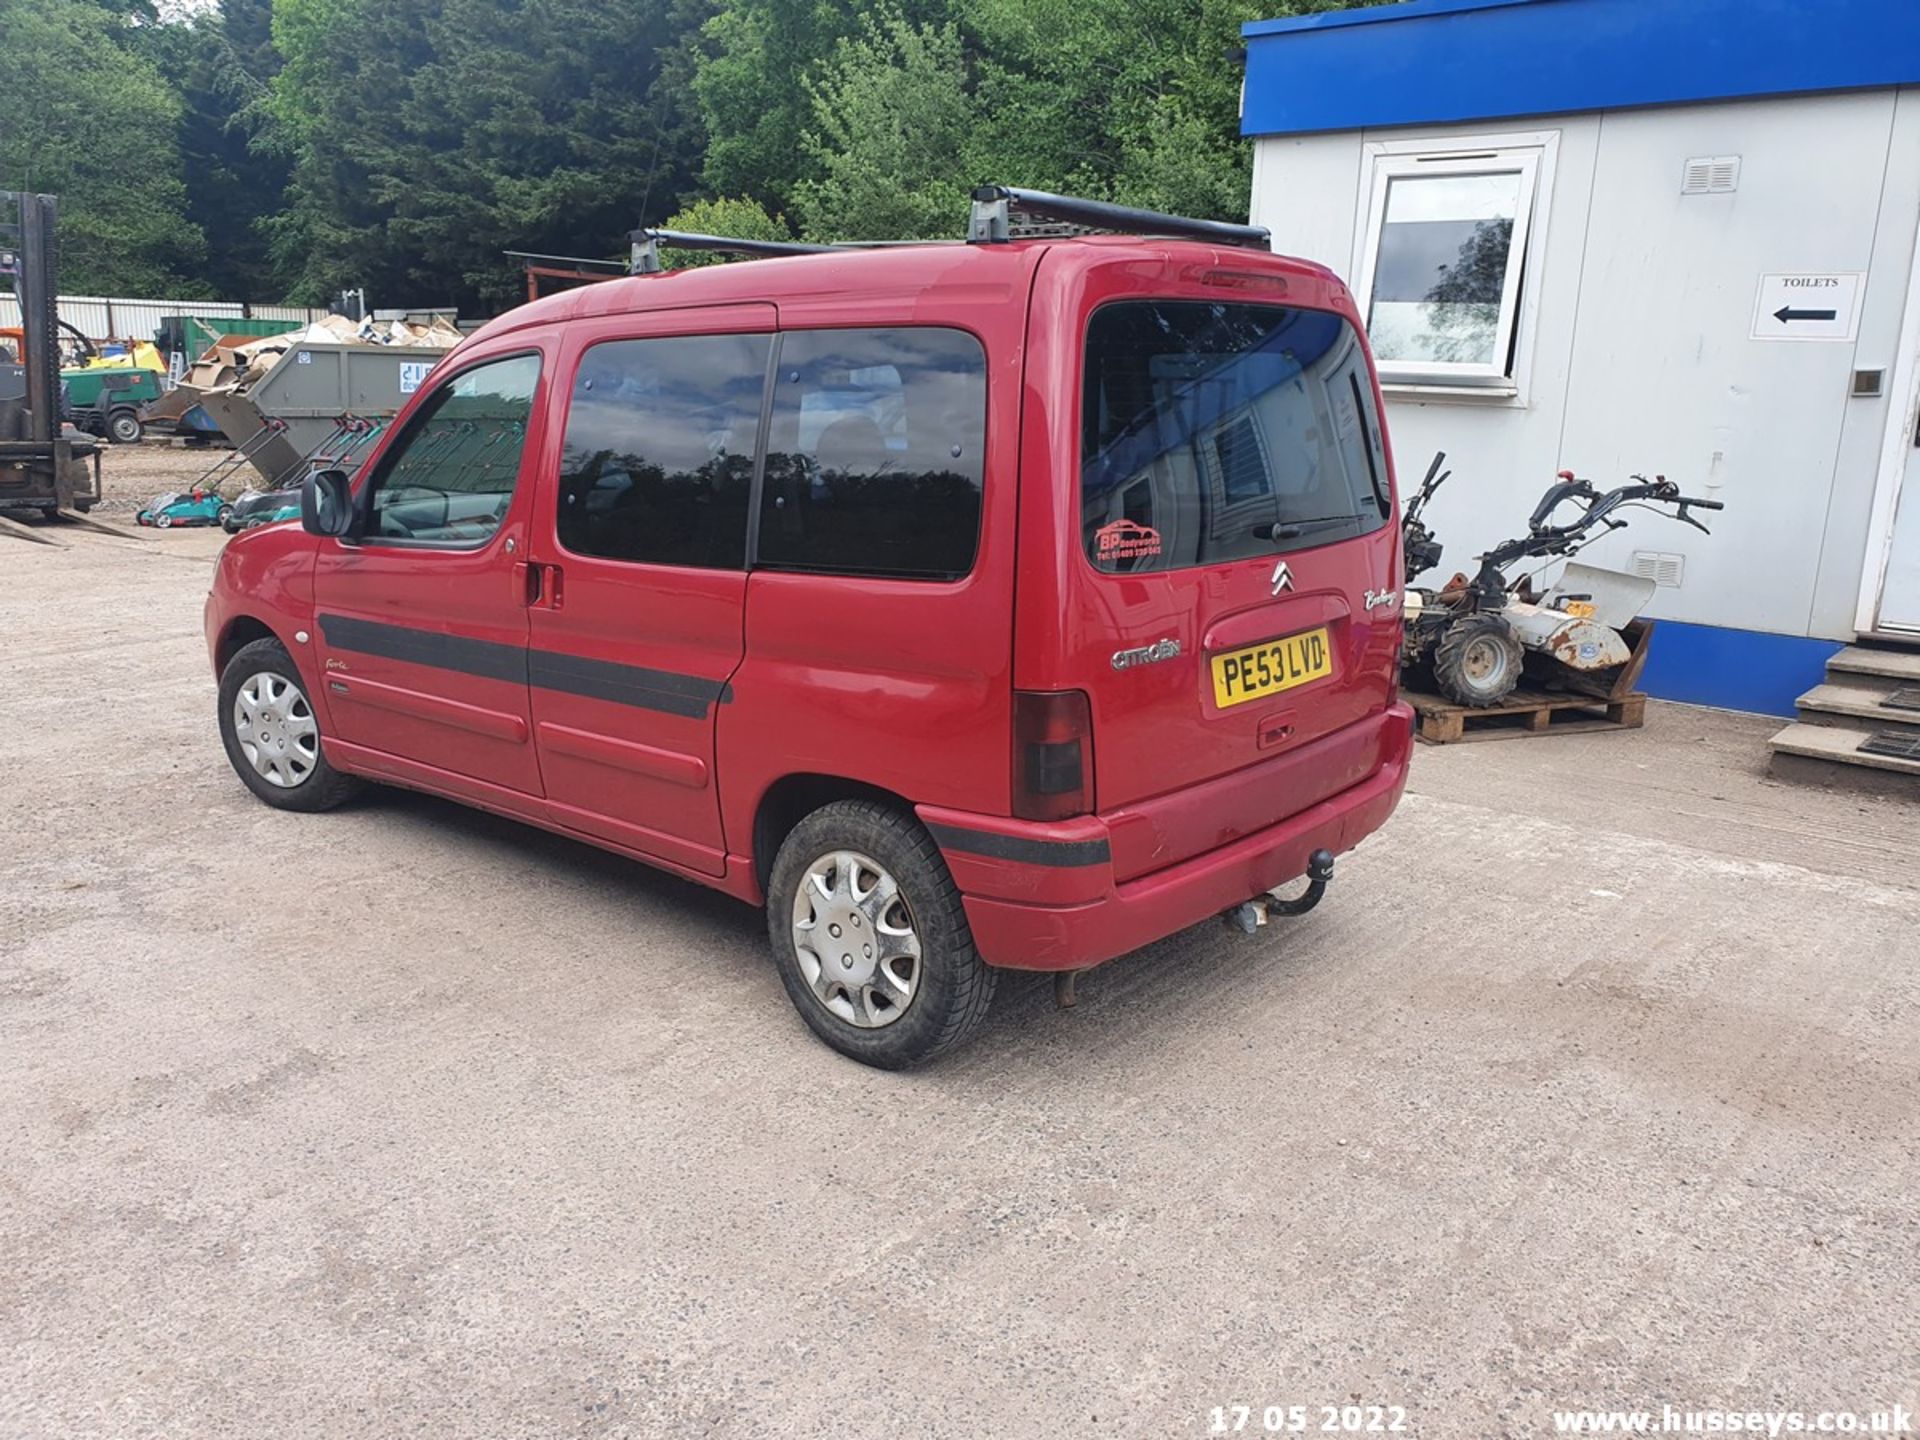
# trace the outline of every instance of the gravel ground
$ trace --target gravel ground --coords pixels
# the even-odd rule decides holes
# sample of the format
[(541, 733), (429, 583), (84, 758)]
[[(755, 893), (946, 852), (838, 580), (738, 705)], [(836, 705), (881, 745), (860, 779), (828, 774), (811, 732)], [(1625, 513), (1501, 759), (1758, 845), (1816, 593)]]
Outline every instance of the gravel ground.
[[(232, 451), (223, 447), (176, 445), (164, 439), (150, 438), (134, 446), (103, 446), (101, 472), (103, 499), (95, 512), (112, 519), (128, 517), (160, 493), (185, 489)], [(238, 468), (226, 467), (221, 488), (231, 498), (257, 479), (256, 472), (244, 464)]]
[(1209, 923), (1090, 974), (1075, 1012), (1053, 1010), (1047, 983), (1015, 978), (978, 1042), (931, 1071), (895, 1077), (858, 1069), (813, 1042), (783, 998), (757, 913), (633, 863), (434, 800), (384, 790), (332, 816), (292, 817), (254, 803), (221, 757), (198, 619), (217, 532), (123, 540), (73, 533), (64, 551), (7, 541), (0, 696), (0, 1115), (0, 1437), (1026, 1437), (1207, 1435), (1213, 1407), (1301, 1403), (1404, 1405), (1409, 1435), (1545, 1436), (1555, 1407), (1861, 1408), (1920, 1400), (1920, 899), (1914, 806), (1776, 785), (1759, 772), (1769, 722), (1656, 705), (1643, 732), (1424, 749), (1400, 815), (1343, 864), (1326, 905), (1248, 940)]

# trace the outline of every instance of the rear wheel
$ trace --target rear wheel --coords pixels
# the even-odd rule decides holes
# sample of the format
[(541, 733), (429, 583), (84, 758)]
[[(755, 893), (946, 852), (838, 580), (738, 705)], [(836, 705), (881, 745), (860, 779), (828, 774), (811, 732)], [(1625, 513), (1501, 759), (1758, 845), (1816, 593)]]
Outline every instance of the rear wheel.
[(768, 894), (769, 933), (784, 986), (803, 1019), (830, 1047), (876, 1068), (900, 1069), (927, 1061), (970, 1035), (986, 1016), (996, 978), (974, 947), (958, 891), (933, 840), (916, 820), (897, 809), (870, 800), (835, 801), (805, 817), (788, 836), (775, 859)]
[(1446, 697), (1470, 708), (1486, 708), (1500, 703), (1516, 689), (1523, 669), (1523, 651), (1511, 627), (1497, 614), (1472, 614), (1454, 621), (1442, 635), (1432, 655), (1436, 685)]
[(107, 421), (107, 433), (113, 442), (123, 444), (139, 443), (143, 436), (143, 427), (136, 413), (129, 409), (121, 409), (112, 412)]
[(317, 719), (291, 656), (277, 639), (261, 639), (242, 647), (224, 668), (219, 688), (218, 717), (223, 743), (236, 773), (257, 797), (273, 807), (311, 813), (333, 808), (359, 792), (363, 782), (335, 770), (325, 758)]

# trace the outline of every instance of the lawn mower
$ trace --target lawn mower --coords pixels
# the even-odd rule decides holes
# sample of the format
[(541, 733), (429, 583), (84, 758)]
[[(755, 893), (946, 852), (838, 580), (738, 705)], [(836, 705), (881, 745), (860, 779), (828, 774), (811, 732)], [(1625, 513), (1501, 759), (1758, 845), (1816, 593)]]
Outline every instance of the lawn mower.
[[(1711, 533), (1690, 511), (1724, 509), (1722, 502), (1685, 496), (1666, 477), (1631, 476), (1633, 483), (1603, 493), (1564, 469), (1535, 506), (1526, 535), (1501, 543), (1479, 557), (1474, 577), (1459, 572), (1439, 590), (1408, 588), (1405, 599), (1403, 669), (1459, 705), (1486, 709), (1508, 698), (1529, 668), (1543, 684), (1604, 695), (1632, 652), (1621, 632), (1642, 610), (1657, 588), (1650, 578), (1569, 562), (1552, 586), (1536, 590), (1534, 580), (1545, 565), (1511, 579), (1507, 573), (1524, 561), (1572, 556), (1605, 533), (1627, 525), (1614, 514), (1626, 507), (1652, 510)], [(1450, 476), (1440, 452), (1403, 517), (1402, 536), (1408, 582), (1438, 563), (1443, 549), (1422, 517), (1429, 499)], [(1565, 523), (1555, 523), (1556, 513), (1570, 501), (1577, 507)]]
[(248, 488), (237, 497), (219, 521), (230, 534), (258, 526), (298, 518), (300, 511), (300, 486), (260, 489)]
[(164, 529), (180, 526), (225, 525), (233, 507), (216, 491), (195, 489), (187, 492), (174, 492), (160, 495), (136, 513), (136, 524)]

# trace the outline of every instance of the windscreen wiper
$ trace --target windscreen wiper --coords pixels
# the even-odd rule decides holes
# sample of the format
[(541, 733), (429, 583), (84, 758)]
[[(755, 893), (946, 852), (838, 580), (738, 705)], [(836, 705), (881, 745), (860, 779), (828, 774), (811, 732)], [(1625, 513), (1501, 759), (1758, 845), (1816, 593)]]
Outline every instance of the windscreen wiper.
[(1297, 520), (1271, 523), (1254, 526), (1251, 533), (1255, 538), (1278, 541), (1296, 538), (1313, 528), (1341, 523), (1351, 523), (1367, 518), (1363, 513), (1355, 513), (1317, 517), (1308, 517)]

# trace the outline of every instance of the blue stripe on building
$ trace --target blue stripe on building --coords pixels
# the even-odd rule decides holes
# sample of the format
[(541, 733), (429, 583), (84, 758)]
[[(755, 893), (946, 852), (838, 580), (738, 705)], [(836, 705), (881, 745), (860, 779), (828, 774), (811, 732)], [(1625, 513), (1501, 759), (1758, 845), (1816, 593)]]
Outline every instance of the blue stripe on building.
[(1639, 688), (1658, 699), (1781, 716), (1793, 716), (1795, 698), (1822, 681), (1827, 660), (1845, 646), (1837, 641), (1664, 620), (1657, 622)]
[(1401, 4), (1248, 23), (1243, 29), (1248, 48), (1243, 134), (1253, 136), (1439, 123), (1920, 83), (1920, 0), (1410, 0)]

